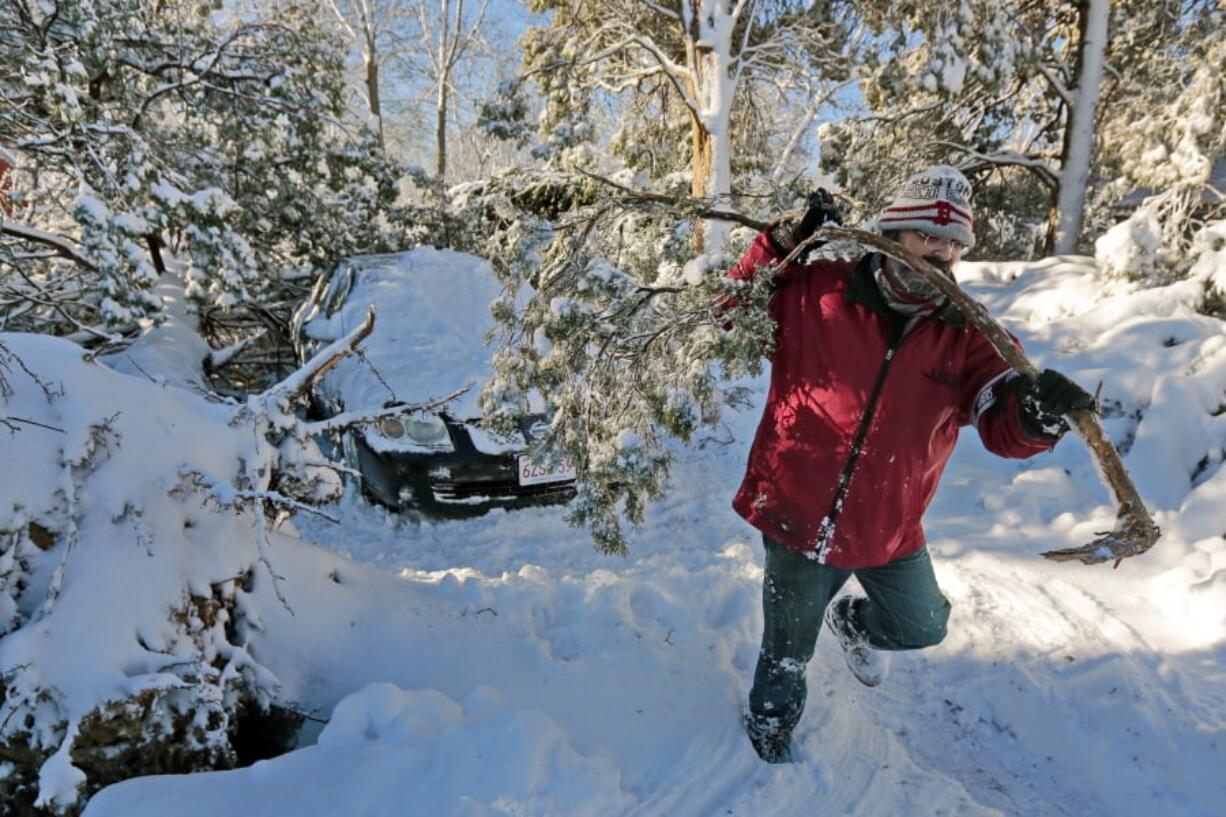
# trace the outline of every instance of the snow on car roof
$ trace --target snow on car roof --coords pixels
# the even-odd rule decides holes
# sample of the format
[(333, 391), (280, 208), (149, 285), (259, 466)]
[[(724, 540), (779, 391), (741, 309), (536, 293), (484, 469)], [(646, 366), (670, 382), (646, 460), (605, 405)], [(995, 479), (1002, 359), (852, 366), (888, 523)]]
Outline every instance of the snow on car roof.
[(340, 332), (347, 332), (361, 323), (369, 306), (376, 308), (375, 331), (360, 347), (371, 364), (387, 383), (386, 387), (365, 362), (354, 356), (347, 357), (325, 377), (322, 387), (341, 396), (348, 410), (381, 406), (394, 397), (409, 403), (443, 396), (471, 382), (475, 385), (448, 409), (455, 417), (477, 417), (479, 391), (492, 374), (490, 360), (493, 350), (484, 344), (486, 333), (495, 325), (489, 307), (502, 290), (486, 260), (455, 251), (421, 247), (401, 253), (355, 257), (342, 263), (356, 270), (352, 290), (338, 314)]

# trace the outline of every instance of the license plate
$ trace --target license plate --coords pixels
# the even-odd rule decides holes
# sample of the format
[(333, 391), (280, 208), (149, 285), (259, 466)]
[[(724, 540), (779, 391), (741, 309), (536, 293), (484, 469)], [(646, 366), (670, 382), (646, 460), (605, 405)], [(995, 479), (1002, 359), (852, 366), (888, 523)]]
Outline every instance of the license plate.
[(526, 486), (571, 480), (576, 477), (576, 470), (572, 462), (568, 459), (563, 459), (552, 467), (527, 455), (520, 455), (518, 459), (518, 481), (520, 486)]

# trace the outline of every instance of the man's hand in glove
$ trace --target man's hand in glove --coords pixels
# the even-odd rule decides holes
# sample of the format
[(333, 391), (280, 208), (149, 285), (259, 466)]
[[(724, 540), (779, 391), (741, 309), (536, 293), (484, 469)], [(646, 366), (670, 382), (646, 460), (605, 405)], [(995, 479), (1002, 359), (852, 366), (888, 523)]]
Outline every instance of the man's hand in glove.
[[(824, 189), (819, 189), (806, 196), (806, 210), (800, 221), (786, 222), (778, 225), (771, 230), (770, 235), (777, 250), (782, 254), (787, 255), (798, 245), (812, 236), (817, 229), (828, 222), (841, 225), (842, 219), (835, 202), (830, 193)], [(819, 246), (821, 242), (815, 242), (812, 246)]]
[(1096, 405), (1093, 397), (1068, 377), (1052, 369), (1043, 369), (1035, 379), (1020, 378), (1018, 406), (1021, 426), (1024, 432), (1033, 438), (1049, 440), (1061, 436), (1069, 427), (1063, 416), (1074, 410), (1096, 410)]

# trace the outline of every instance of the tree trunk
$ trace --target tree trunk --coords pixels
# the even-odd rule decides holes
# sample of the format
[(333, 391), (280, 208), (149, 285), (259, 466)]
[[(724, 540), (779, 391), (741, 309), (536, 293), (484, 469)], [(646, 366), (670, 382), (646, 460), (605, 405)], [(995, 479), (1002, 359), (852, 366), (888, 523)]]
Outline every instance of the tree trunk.
[(1079, 4), (1079, 38), (1076, 63), (1077, 84), (1064, 133), (1060, 187), (1056, 204), (1055, 219), (1049, 223), (1049, 250), (1055, 254), (1067, 254), (1076, 251), (1083, 226), (1086, 192), (1094, 143), (1094, 126), (1103, 73), (1108, 34), (1109, 0), (1082, 0)]
[[(437, 62), (438, 80), (436, 107), (436, 174), (441, 182), (445, 178), (446, 166), (446, 125), (448, 85), (452, 57), (449, 39), (451, 0), (440, 0), (440, 24)], [(462, 5), (457, 15), (457, 37), (462, 13)]]
[(691, 193), (694, 198), (705, 199), (710, 193), (710, 188), (713, 154), (713, 138), (697, 115), (691, 114), (691, 129), (692, 157), (691, 168), (692, 174)]
[(367, 94), (370, 113), (377, 123), (377, 135), (380, 147), (384, 146), (384, 135), (383, 118), (381, 114), (381, 105), (379, 85), (379, 66), (373, 34), (368, 28), (365, 61)]
[[(691, 133), (691, 196), (697, 200), (705, 200), (709, 197), (714, 144), (711, 135), (700, 118), (694, 111), (690, 111)], [(691, 245), (695, 253), (703, 253), (706, 248), (705, 226), (703, 222), (695, 222), (691, 235)]]
[(436, 126), (436, 141), (437, 149), (436, 174), (441, 181), (445, 178), (446, 166), (446, 126), (448, 95), (447, 75), (443, 74), (440, 78), (437, 93)]
[[(694, 62), (693, 78), (688, 83), (691, 96), (701, 104), (700, 111), (690, 111), (692, 151), (691, 164), (691, 190), (693, 197), (707, 200), (715, 208), (727, 205), (731, 187), (731, 144), (728, 132), (733, 84), (726, 81), (728, 56), (711, 49), (704, 50), (694, 49), (698, 55)], [(692, 244), (697, 253), (720, 250), (726, 238), (729, 224), (717, 221), (708, 221), (696, 226)]]

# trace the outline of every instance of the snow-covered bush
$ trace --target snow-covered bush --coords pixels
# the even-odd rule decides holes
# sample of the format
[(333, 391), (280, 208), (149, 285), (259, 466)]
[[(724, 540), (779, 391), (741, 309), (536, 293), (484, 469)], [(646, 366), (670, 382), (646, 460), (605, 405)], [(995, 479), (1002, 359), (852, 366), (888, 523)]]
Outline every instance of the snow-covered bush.
[(1205, 286), (1205, 299), (1200, 310), (1226, 319), (1226, 219), (1210, 223), (1197, 233), (1192, 249), (1193, 263), (1188, 276), (1194, 280), (1203, 281)]
[(255, 588), (269, 582), (277, 599), (276, 530), (289, 511), (336, 499), (341, 483), (311, 439), (315, 429), (297, 420), (290, 407), (304, 381), (301, 374), (243, 404), (213, 399), (153, 379), (125, 375), (83, 357), (80, 348), (64, 340), (38, 335), (0, 334), (0, 462), (21, 468), (20, 478), (10, 473), (0, 511), (0, 802), (21, 812), (75, 812), (84, 795), (125, 776), (234, 765), (237, 714), (242, 708), (266, 709), (276, 696), (278, 681), (249, 650), (251, 634), (261, 628), (261, 612), (251, 598)]
[(1108, 276), (1158, 284), (1182, 277), (1203, 283), (1207, 300), (1216, 303), (1226, 294), (1226, 281), (1221, 280), (1221, 266), (1226, 254), (1226, 220), (1209, 220), (1198, 228), (1198, 219), (1189, 219), (1186, 213), (1171, 213), (1171, 207), (1179, 208), (1186, 190), (1173, 189), (1148, 199), (1127, 218), (1106, 231), (1095, 243), (1095, 258)]
[[(1109, 243), (1120, 244), (1118, 229), (1135, 233), (1141, 227), (1138, 246), (1141, 256), (1153, 256), (1153, 270), (1160, 279), (1186, 276), (1195, 260), (1197, 233), (1226, 214), (1226, 204), (1222, 197), (1223, 171), (1226, 153), (1226, 91), (1219, 68), (1226, 57), (1226, 40), (1212, 35), (1226, 23), (1226, 12), (1209, 4), (1181, 10), (1177, 18), (1156, 6), (1145, 10), (1143, 15), (1157, 18), (1168, 44), (1161, 49), (1145, 38), (1131, 38), (1125, 73), (1113, 103), (1105, 112), (1102, 136), (1102, 160), (1097, 170), (1104, 180), (1090, 208), (1099, 228), (1112, 227), (1121, 206), (1139, 206), (1127, 228), (1114, 228)], [(1136, 257), (1142, 268), (1129, 270), (1133, 278), (1146, 273), (1144, 257)]]
[(1095, 241), (1095, 258), (1109, 276), (1138, 280), (1146, 279), (1153, 275), (1159, 263), (1162, 246), (1162, 228), (1153, 209), (1144, 206), (1139, 208), (1128, 218), (1114, 226)]

